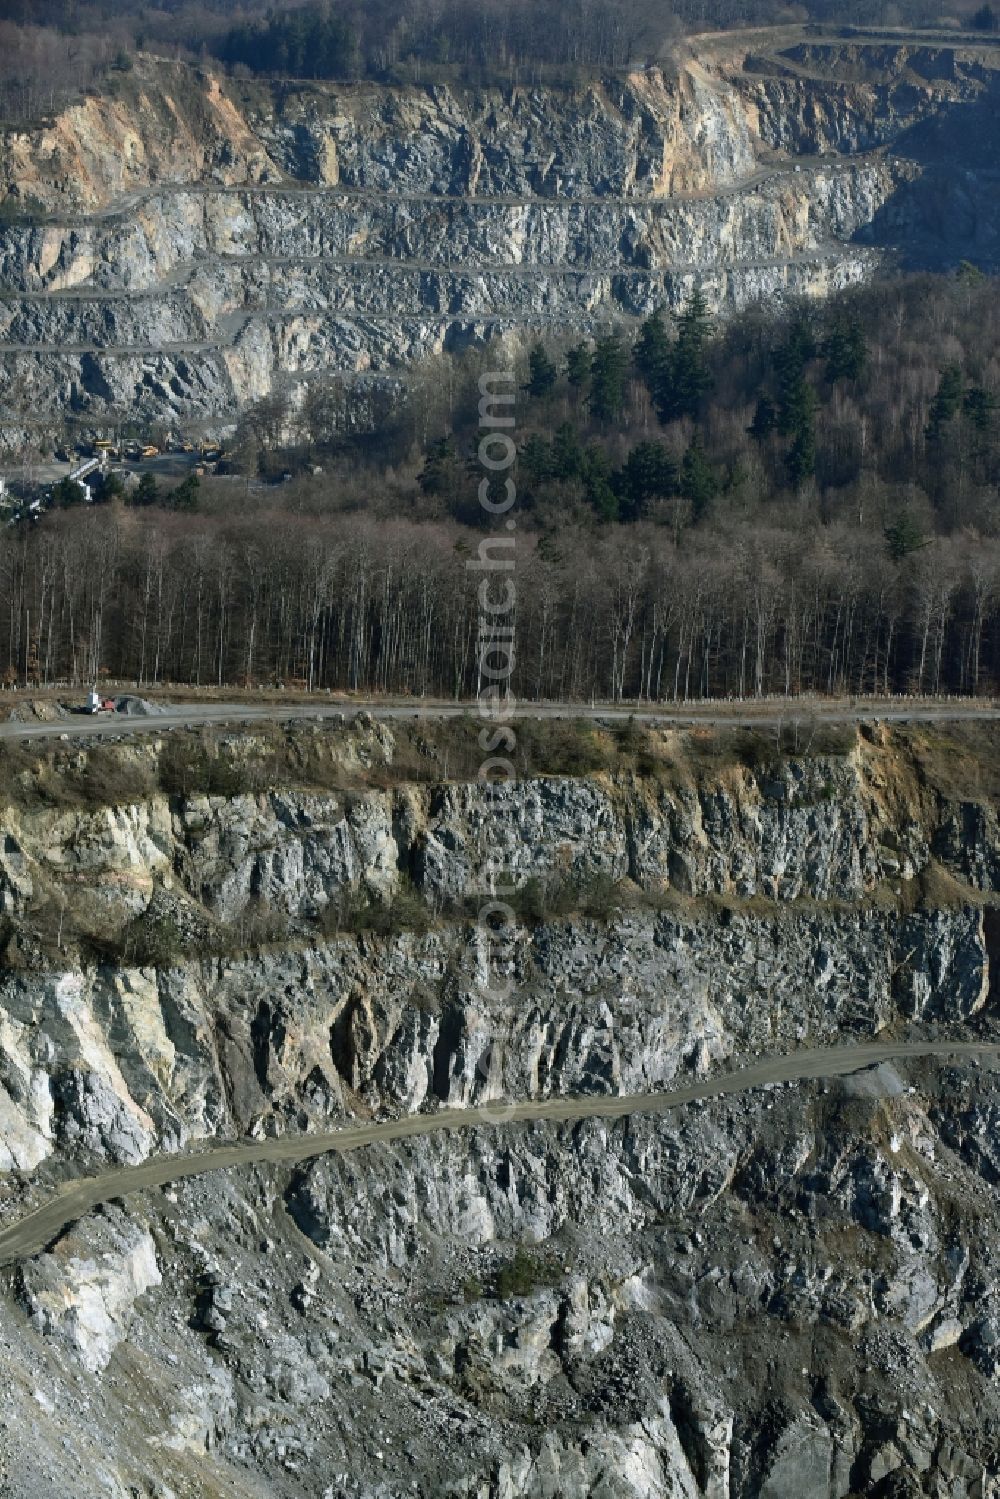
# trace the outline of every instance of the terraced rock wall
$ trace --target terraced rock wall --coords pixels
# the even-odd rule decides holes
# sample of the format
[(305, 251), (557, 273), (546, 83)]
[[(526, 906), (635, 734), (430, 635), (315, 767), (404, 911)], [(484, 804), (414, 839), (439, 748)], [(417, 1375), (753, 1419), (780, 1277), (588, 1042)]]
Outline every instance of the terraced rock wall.
[[(704, 763), (705, 746), (665, 736), (658, 769), (531, 777), (491, 798), (481, 784), (432, 782), (403, 773), (406, 732), (362, 722), (312, 736), (345, 790), (156, 795), (100, 806), (99, 774), (147, 769), (165, 752), (154, 740), (106, 751), (103, 767), (67, 746), (59, 807), (38, 794), (52, 780), (22, 764), (0, 828), (0, 902), (7, 967), (0, 977), (0, 1228), (54, 1191), (61, 1180), (239, 1137), (308, 1136), (343, 1122), (493, 1103), (497, 1122), (290, 1164), (219, 1170), (113, 1200), (67, 1226), (45, 1250), (0, 1272), (0, 1458), (11, 1499), (55, 1499), (69, 1491), (301, 1499), (576, 1499), (841, 1499), (895, 1495), (981, 1499), (994, 1489), (999, 1334), (996, 1074), (969, 1061), (887, 1062), (838, 1080), (776, 1084), (653, 1117), (519, 1125), (504, 1119), (504, 1100), (657, 1090), (766, 1057), (878, 1038), (997, 1038), (996, 907), (1000, 851), (990, 744), (869, 730), (836, 754)], [(486, 992), (488, 931), (448, 902), (512, 876), (579, 893), (575, 904), (525, 920), (499, 960), (509, 992)], [(364, 888), (422, 905), (424, 920), (390, 930), (317, 930), (316, 918)], [(282, 937), (220, 953), (211, 934), (263, 907), (285, 918)], [(176, 950), (155, 962), (112, 957), (122, 930), (170, 921)], [(33, 944), (43, 912), (55, 913), (48, 960)], [(620, 897), (596, 912), (585, 903), (614, 882)], [(74, 957), (89, 941), (105, 941), (104, 959)], [(71, 785), (91, 785), (90, 805), (73, 805)]]
[[(493, 91), (243, 86), (147, 59), (107, 97), (88, 99), (50, 124), (6, 140), (0, 188), (35, 217), (0, 230), (0, 399), (10, 412), (43, 421), (66, 412), (226, 425), (250, 402), (279, 387), (300, 398), (306, 382), (336, 375), (390, 382), (423, 357), (497, 337), (519, 339), (544, 329), (578, 334), (682, 303), (699, 284), (717, 309), (827, 293), (869, 276), (885, 250), (920, 241), (933, 261), (935, 225), (947, 222), (919, 186), (934, 167), (925, 135), (969, 118), (966, 136), (981, 138), (995, 90), (992, 53), (955, 49), (791, 46), (763, 56), (734, 44), (726, 55), (686, 59), (675, 75), (653, 69), (568, 94), (534, 89)], [(977, 232), (987, 261), (992, 241), (986, 219)]]

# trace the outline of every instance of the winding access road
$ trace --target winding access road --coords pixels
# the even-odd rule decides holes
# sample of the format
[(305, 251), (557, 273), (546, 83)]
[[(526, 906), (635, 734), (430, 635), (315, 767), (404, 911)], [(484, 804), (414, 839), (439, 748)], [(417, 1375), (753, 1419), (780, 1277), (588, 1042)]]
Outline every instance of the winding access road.
[(703, 1079), (663, 1092), (626, 1096), (606, 1095), (547, 1099), (407, 1116), (403, 1118), (345, 1126), (332, 1132), (212, 1146), (197, 1153), (158, 1156), (133, 1167), (125, 1167), (66, 1183), (38, 1208), (0, 1232), (0, 1266), (38, 1254), (72, 1222), (107, 1201), (211, 1171), (259, 1163), (294, 1163), (332, 1152), (347, 1152), (376, 1143), (387, 1143), (442, 1132), (534, 1122), (574, 1123), (592, 1118), (613, 1119), (631, 1115), (659, 1115), (691, 1102), (745, 1093), (770, 1084), (839, 1077), (885, 1062), (929, 1057), (1000, 1061), (1000, 1044), (940, 1040), (873, 1043), (798, 1052), (757, 1062), (744, 1068)]

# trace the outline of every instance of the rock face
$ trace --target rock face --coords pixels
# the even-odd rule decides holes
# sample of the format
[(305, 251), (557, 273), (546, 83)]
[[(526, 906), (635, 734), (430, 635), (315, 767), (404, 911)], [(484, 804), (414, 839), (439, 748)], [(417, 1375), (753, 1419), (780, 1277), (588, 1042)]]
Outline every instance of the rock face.
[(358, 1099), (373, 1109), (413, 1110), (432, 1102), (462, 1107), (503, 1098), (589, 1092), (638, 1093), (755, 1053), (834, 1044), (850, 1035), (867, 1039), (904, 1018), (961, 1023), (983, 1009), (989, 971), (979, 910), (906, 917), (861, 915), (695, 920), (645, 914), (620, 918), (613, 933), (593, 921), (546, 924), (524, 939), (508, 968), (520, 999), (516, 1009), (483, 998), (484, 940), (475, 932), (336, 944), (315, 953), (269, 955), (225, 964), (191, 962), (163, 974), (135, 970), (45, 981), (7, 979), (0, 987), (5, 1024), (4, 1160), (28, 1169), (51, 1153), (89, 1152), (124, 1164), (213, 1135), (329, 1127)]
[[(989, 804), (900, 799), (901, 754), (891, 742), (860, 739), (848, 756), (793, 759), (756, 771), (735, 764), (692, 780), (549, 776), (507, 786), (410, 784), (338, 794), (280, 790), (254, 795), (172, 797), (92, 811), (7, 810), (0, 887), (11, 924), (46, 904), (86, 940), (120, 943), (117, 962), (62, 972), (0, 974), (0, 1162), (29, 1170), (53, 1152), (98, 1154), (123, 1164), (212, 1135), (326, 1126), (359, 1099), (372, 1109), (413, 1110), (433, 1101), (459, 1107), (506, 1097), (601, 1091), (638, 1093), (731, 1058), (878, 1034), (900, 1022), (963, 1022), (981, 1013), (990, 998), (996, 919), (978, 903), (994, 885), (999, 832)], [(501, 878), (578, 891), (582, 913), (521, 928), (499, 954), (472, 915), (490, 896)], [(381, 904), (407, 887), (439, 922), (430, 930), (336, 938), (342, 908), (362, 890)], [(956, 881), (950, 905), (909, 910), (898, 894), (937, 868)], [(167, 957), (128, 961), (135, 925), (168, 923), (174, 946)], [(334, 731), (344, 762), (376, 752), (392, 760), (392, 735)], [(251, 940), (264, 911), (272, 944), (247, 956), (205, 957), (219, 931), (224, 952)], [(600, 920), (587, 913), (588, 890), (627, 892)], [(483, 988), (487, 968), (519, 995), (517, 1006)]]
[[(21, 1216), (60, 1179), (240, 1135), (308, 1134), (345, 1120), (495, 1103), (495, 1123), (293, 1164), (215, 1171), (119, 1200), (84, 1218), (0, 1281), (0, 1441), (11, 1499), (57, 1499), (78, 1484), (108, 1495), (238, 1493), (261, 1499), (576, 1499), (982, 1498), (996, 1489), (1000, 1305), (997, 1294), (1000, 1089), (991, 1070), (947, 1060), (889, 1063), (837, 1081), (776, 1085), (655, 1116), (561, 1124), (504, 1122), (504, 1099), (650, 1091), (766, 1056), (881, 1037), (997, 1038), (996, 804), (937, 790), (900, 735), (870, 730), (842, 754), (792, 757), (760, 768), (701, 760), (698, 773), (606, 773), (533, 777), (488, 796), (478, 783), (430, 785), (389, 774), (402, 738), (365, 724), (333, 731), (342, 766), (378, 770), (385, 789), (160, 797), (113, 809), (46, 809), (27, 796), (6, 811), (0, 837), (4, 922), (16, 933), (40, 909), (73, 906), (64, 962), (0, 974), (0, 1221)], [(461, 915), (459, 897), (497, 882), (497, 878), (578, 892), (577, 904), (522, 925), (497, 958), (487, 928)], [(169, 917), (183, 940), (160, 962), (68, 961), (75, 940)], [(430, 923), (357, 933), (319, 926), (349, 891), (422, 903)], [(210, 937), (266, 907), (285, 923), (239, 955), (210, 956)], [(614, 881), (629, 898), (600, 910), (593, 905)], [(508, 985), (486, 987), (487, 955)]]
[(135, 1303), (147, 1290), (162, 1284), (152, 1236), (114, 1211), (88, 1228), (82, 1239), (70, 1233), (60, 1244), (56, 1252), (38, 1257), (25, 1268), (22, 1277), (23, 1296), (34, 1327), (44, 1336), (51, 1336), (66, 1347), (91, 1374), (106, 1368), (116, 1347), (127, 1334)]
[[(517, 879), (630, 880), (636, 887), (683, 896), (849, 903), (871, 898), (888, 882), (911, 882), (935, 861), (973, 891), (991, 891), (999, 877), (997, 811), (986, 801), (936, 795), (923, 788), (902, 741), (860, 737), (845, 755), (792, 757), (757, 768), (735, 761), (694, 773), (527, 777), (513, 785), (411, 782), (392, 770), (394, 739), (382, 725), (375, 730), (339, 727), (316, 733), (315, 743), (330, 755), (330, 778), (350, 784), (353, 767), (364, 761), (392, 783), (388, 788), (311, 792), (282, 787), (254, 794), (149, 796), (122, 805), (54, 809), (35, 798), (0, 811), (0, 911), (15, 920), (42, 899), (71, 904), (78, 929), (106, 935), (149, 909), (158, 891), (230, 922), (261, 901), (295, 920), (320, 914), (353, 885), (387, 893), (408, 877), (432, 904), (488, 890), (500, 871)], [(164, 741), (149, 741), (150, 764), (163, 752)]]
[[(158, 420), (230, 422), (242, 407), (278, 387), (297, 397), (319, 376), (386, 382), (424, 356), (530, 330), (585, 331), (683, 302), (697, 284), (720, 310), (790, 295), (821, 295), (866, 277), (885, 246), (928, 264), (972, 254), (988, 265), (997, 259), (997, 235), (984, 142), (994, 128), (996, 60), (990, 48), (791, 44), (760, 57), (737, 40), (666, 75), (655, 69), (594, 84), (582, 92), (316, 87), (270, 94), (148, 58), (107, 97), (87, 99), (37, 131), (8, 134), (0, 163), (0, 192), (33, 216), (0, 231), (2, 398), (17, 411), (56, 418), (70, 408), (97, 418), (124, 410)], [(959, 177), (942, 165), (968, 157), (970, 170)]]

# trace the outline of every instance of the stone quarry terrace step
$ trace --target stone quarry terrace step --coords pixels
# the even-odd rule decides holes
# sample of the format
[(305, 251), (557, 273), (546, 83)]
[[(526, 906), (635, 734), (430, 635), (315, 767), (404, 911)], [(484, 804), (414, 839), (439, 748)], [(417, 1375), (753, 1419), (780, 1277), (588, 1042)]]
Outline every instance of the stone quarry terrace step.
[[(637, 192), (633, 194), (579, 194), (567, 191), (544, 194), (491, 194), (380, 189), (338, 184), (318, 184), (287, 179), (265, 183), (223, 184), (188, 182), (160, 183), (140, 193), (127, 195), (99, 211), (72, 216), (73, 226), (97, 224), (133, 215), (151, 203), (171, 197), (313, 198), (326, 201), (408, 203), (444, 205), (454, 203), (488, 206), (530, 207), (580, 204), (587, 206), (681, 205), (737, 196), (777, 182), (806, 175), (833, 176), (888, 159), (886, 148), (879, 147), (840, 158), (816, 160), (788, 158), (708, 189), (678, 191), (660, 195)], [(38, 227), (59, 226), (66, 221), (54, 214), (43, 214), (31, 220)]]
[(614, 1119), (636, 1114), (662, 1114), (691, 1102), (735, 1095), (773, 1084), (843, 1076), (881, 1063), (927, 1058), (1000, 1062), (1000, 1044), (937, 1039), (908, 1042), (879, 1042), (798, 1052), (784, 1057), (766, 1059), (743, 1068), (693, 1082), (668, 1091), (629, 1096), (605, 1095), (494, 1103), (481, 1107), (448, 1110), (343, 1127), (327, 1133), (211, 1146), (197, 1154), (158, 1156), (145, 1162), (64, 1184), (48, 1202), (0, 1232), (0, 1265), (11, 1264), (40, 1252), (71, 1222), (106, 1201), (210, 1171), (261, 1163), (294, 1163), (334, 1151), (345, 1152), (376, 1143), (388, 1143), (439, 1132), (536, 1122), (573, 1123), (588, 1119)]
[[(701, 37), (674, 77), (650, 69), (603, 81), (567, 110), (566, 96), (543, 90), (500, 91), (317, 86), (301, 99), (276, 99), (140, 57), (113, 115), (96, 99), (65, 124), (87, 154), (87, 180), (55, 178), (42, 140), (25, 139), (7, 169), (20, 194), (48, 205), (39, 217), (0, 232), (0, 401), (33, 419), (82, 409), (95, 419), (129, 408), (143, 421), (235, 420), (252, 400), (306, 378), (369, 373), (394, 378), (421, 360), (511, 332), (551, 329), (577, 338), (685, 301), (700, 282), (713, 312), (841, 291), (868, 279), (884, 255), (859, 241), (880, 239), (887, 207), (921, 170), (891, 153), (915, 123), (946, 109), (956, 92), (981, 105), (988, 86), (977, 43), (961, 41), (958, 82), (923, 55), (897, 67), (868, 57), (865, 83), (827, 78), (812, 56), (819, 39), (792, 28), (728, 41)], [(745, 66), (748, 47), (771, 54), (802, 43), (772, 84)], [(124, 120), (143, 145), (124, 160), (117, 143)], [(147, 102), (173, 101), (154, 130)], [(918, 62), (928, 68), (928, 90), (913, 90)], [(830, 38), (834, 61), (847, 43)]]
[[(362, 305), (325, 306), (321, 303), (280, 307), (245, 307), (235, 314), (224, 314), (237, 320), (227, 337), (122, 343), (97, 338), (81, 343), (63, 338), (49, 342), (0, 342), (0, 353), (72, 355), (91, 354), (132, 356), (191, 355), (234, 347), (252, 323), (265, 323), (279, 327), (303, 319), (320, 320), (324, 325), (349, 325), (356, 322), (413, 322), (444, 327), (467, 324), (475, 319), (504, 324), (523, 320), (524, 310), (515, 305), (503, 307), (499, 298), (489, 306), (470, 306), (454, 313), (431, 305), (395, 306), (391, 311)], [(647, 297), (657, 288), (671, 301), (670, 279), (696, 275), (703, 268), (689, 263), (652, 272), (629, 269), (601, 272), (554, 266), (490, 267), (455, 277), (473, 287), (483, 278), (511, 276), (519, 280), (543, 280), (549, 276), (574, 283), (580, 290), (608, 286), (613, 296), (618, 283), (632, 282)], [(849, 263), (865, 259), (864, 252), (825, 249), (790, 256), (716, 264), (716, 274), (774, 270), (789, 266), (816, 267)], [(340, 262), (317, 256), (317, 262), (332, 269), (339, 264), (372, 268), (401, 263), (358, 259)], [(453, 268), (419, 267), (403, 264), (400, 269), (422, 275), (455, 275)], [(104, 299), (98, 295), (80, 296), (79, 302), (99, 309)], [(303, 258), (280, 262), (290, 267), (309, 264)], [(155, 300), (155, 292), (145, 293), (146, 300)]]

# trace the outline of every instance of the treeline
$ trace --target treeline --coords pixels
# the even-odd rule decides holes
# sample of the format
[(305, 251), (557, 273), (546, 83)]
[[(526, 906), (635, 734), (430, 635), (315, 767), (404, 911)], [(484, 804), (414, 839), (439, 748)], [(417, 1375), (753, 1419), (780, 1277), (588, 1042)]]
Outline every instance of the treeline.
[(93, 475), (86, 486), (69, 478), (62, 479), (51, 488), (50, 506), (57, 510), (79, 509), (88, 503), (107, 505), (117, 502), (128, 508), (156, 508), (188, 514), (198, 509), (201, 484), (196, 474), (190, 473), (166, 488), (161, 488), (154, 476), (148, 472), (126, 485), (118, 471), (112, 469), (102, 476)]
[[(685, 32), (788, 21), (790, 8), (776, 0), (673, 0), (668, 8), (653, 0), (476, 0), (443, 0), (436, 6), (397, 0), (308, 0), (236, 26), (210, 46), (223, 61), (248, 67), (252, 72), (311, 78), (344, 79), (444, 67), (459, 68), (466, 79), (542, 79), (548, 73), (591, 73), (661, 58), (670, 43)], [(933, 0), (813, 0), (793, 9), (792, 17), (836, 24), (936, 26), (942, 23), (941, 7)], [(967, 0), (961, 0), (951, 21), (987, 31), (994, 28), (995, 15), (989, 4), (970, 12)]]
[(954, 0), (943, 13), (938, 0), (809, 0), (791, 7), (782, 0), (672, 0), (666, 8), (655, 0), (436, 0), (288, 0), (277, 6), (270, 0), (85, 0), (4, 0), (0, 27), (0, 112), (7, 121), (33, 118), (57, 108), (87, 87), (100, 86), (112, 67), (127, 68), (133, 54), (142, 49), (190, 59), (205, 57), (261, 75), (315, 79), (432, 79), (441, 69), (468, 82), (520, 82), (569, 80), (657, 58), (683, 33), (799, 19), (834, 24), (931, 26), (945, 24), (995, 28), (995, 7), (972, 0)]
[[(996, 281), (965, 265), (955, 276), (894, 279), (775, 315), (759, 307), (725, 323), (713, 322), (697, 292), (677, 314), (656, 313), (631, 333), (612, 332), (594, 340), (537, 342), (516, 359), (519, 385), (517, 478), (522, 521), (548, 533), (570, 525), (657, 522), (676, 536), (733, 520), (757, 520), (762, 526), (841, 522), (871, 529), (874, 544), (913, 552), (928, 538), (967, 529), (994, 535), (1000, 522), (1000, 307)], [(246, 414), (233, 457), (248, 470), (272, 473), (325, 465), (327, 491), (341, 503), (378, 507), (381, 493), (390, 496), (389, 513), (482, 526), (489, 522), (477, 502), (478, 367), (502, 357), (489, 350), (415, 371), (408, 404), (379, 414), (377, 433), (344, 437), (344, 389), (312, 384), (302, 406), (293, 410), (284, 396), (270, 397)]]
[[(532, 347), (519, 362), (514, 476), (517, 487), (515, 695), (533, 697), (661, 700), (811, 691), (984, 693), (1000, 688), (1000, 308), (995, 283), (965, 267), (957, 276), (891, 281), (776, 317), (759, 309), (719, 328), (697, 295), (678, 314), (649, 317), (634, 335)], [(85, 684), (102, 675), (144, 683), (269, 684), (467, 697), (478, 689), (479, 573), (467, 566), (487, 537), (480, 499), (478, 366), (502, 360), (496, 347), (417, 376), (413, 398), (367, 438), (324, 432), (341, 405), (315, 388), (297, 414), (275, 397), (248, 415), (233, 462), (305, 470), (303, 478), (276, 486), (224, 478), (159, 491), (148, 479), (130, 496), (109, 491), (102, 506), (68, 508), (0, 533), (0, 670), (9, 682)], [(298, 448), (273, 448), (298, 423)]]
[[(998, 368), (987, 317), (959, 356), (948, 338), (936, 344), (944, 366), (906, 365), (911, 345), (891, 351), (881, 342), (877, 312), (881, 292), (836, 301), (821, 311), (806, 306), (766, 329), (746, 322), (715, 339), (703, 297), (698, 291), (670, 327), (663, 313), (648, 318), (633, 342), (618, 334), (570, 347), (562, 362), (538, 343), (530, 352), (519, 469), (525, 504), (550, 521), (563, 508), (589, 507), (604, 522), (656, 517), (674, 526), (702, 524), (714, 506), (821, 493), (829, 504), (876, 478), (895, 489), (902, 509), (920, 511), (922, 521), (937, 530), (989, 519), (1000, 474)], [(466, 518), (462, 432), (431, 445), (418, 481), (423, 492), (449, 496), (457, 518)], [(994, 300), (994, 286), (966, 272), (980, 288), (969, 301)], [(909, 387), (909, 396), (893, 404), (893, 392)]]
[(53, 29), (35, 25), (22, 25), (0, 18), (0, 122), (15, 123), (53, 114), (105, 74), (119, 54), (109, 36), (92, 33), (73, 38)]
[(683, 29), (678, 17), (652, 0), (477, 0), (444, 0), (434, 7), (395, 0), (343, 0), (335, 5), (328, 0), (279, 11), (233, 28), (215, 47), (218, 57), (230, 64), (241, 64), (258, 73), (334, 79), (385, 75), (399, 69), (458, 67), (468, 79), (542, 76), (545, 69), (586, 70), (614, 69), (655, 55)]
[[(0, 658), (6, 683), (86, 685), (100, 678), (154, 683), (261, 685), (468, 697), (480, 687), (480, 572), (470, 568), (483, 537), (453, 524), (378, 521), (363, 514), (312, 515), (266, 508), (247, 516), (128, 511), (116, 505), (54, 515), (37, 531), (6, 531), (0, 556)], [(522, 698), (662, 700), (804, 692), (992, 692), (1000, 688), (1000, 539), (967, 533), (935, 540), (901, 556), (865, 527), (809, 519), (796, 525), (735, 521), (677, 537), (652, 523), (519, 536), (512, 579), (517, 593), (512, 692)]]

